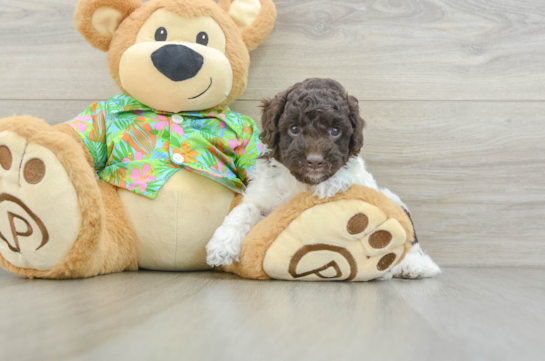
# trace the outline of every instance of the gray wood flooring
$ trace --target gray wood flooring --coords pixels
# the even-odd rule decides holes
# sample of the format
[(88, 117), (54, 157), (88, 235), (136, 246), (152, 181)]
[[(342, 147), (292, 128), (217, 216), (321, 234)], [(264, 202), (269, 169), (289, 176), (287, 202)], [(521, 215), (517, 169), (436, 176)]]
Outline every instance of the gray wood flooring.
[(493, 268), (447, 268), (442, 275), (434, 279), (412, 281), (402, 280), (353, 284), (329, 283), (264, 282), (243, 280), (231, 275), (209, 273), (172, 273), (144, 272), (117, 274), (84, 280), (66, 281), (28, 280), (0, 271), (0, 360), (261, 360), (405, 360), (495, 360), (543, 360), (545, 348), (545, 272), (541, 269)]

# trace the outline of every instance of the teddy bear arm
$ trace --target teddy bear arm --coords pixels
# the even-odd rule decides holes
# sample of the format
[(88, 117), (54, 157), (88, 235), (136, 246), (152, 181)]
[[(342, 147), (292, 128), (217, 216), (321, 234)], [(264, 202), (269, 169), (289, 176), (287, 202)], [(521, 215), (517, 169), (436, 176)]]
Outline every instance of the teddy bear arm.
[(95, 161), (88, 148), (83, 140), (79, 134), (70, 126), (64, 123), (62, 123), (55, 126), (54, 125), (54, 129), (58, 131), (67, 135), (74, 140), (80, 145), (83, 150), (85, 158), (91, 167), (95, 170)]

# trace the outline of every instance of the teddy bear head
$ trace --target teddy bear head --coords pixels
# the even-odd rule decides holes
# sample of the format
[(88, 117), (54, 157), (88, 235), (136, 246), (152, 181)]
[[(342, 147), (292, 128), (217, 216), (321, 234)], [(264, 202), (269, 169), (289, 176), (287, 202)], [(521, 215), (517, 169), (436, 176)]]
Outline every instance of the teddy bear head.
[(75, 15), (76, 27), (91, 45), (108, 53), (108, 60), (111, 76), (122, 91), (148, 106), (157, 110), (176, 113), (184, 111), (196, 111), (208, 109), (223, 109), (240, 97), (246, 88), (249, 63), (249, 52), (264, 41), (273, 28), (276, 15), (276, 8), (271, 0), (221, 0), (217, 3), (212, 0), (153, 0), (143, 3), (139, 0), (80, 0)]

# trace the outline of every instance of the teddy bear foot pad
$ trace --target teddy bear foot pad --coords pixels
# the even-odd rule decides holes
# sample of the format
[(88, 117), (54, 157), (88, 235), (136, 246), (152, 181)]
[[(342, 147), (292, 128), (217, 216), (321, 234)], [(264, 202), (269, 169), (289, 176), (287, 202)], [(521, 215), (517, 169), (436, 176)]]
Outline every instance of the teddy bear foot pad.
[(78, 204), (76, 192), (64, 168), (54, 154), (46, 148), (39, 145), (30, 143), (24, 138), (10, 131), (2, 131), (0, 135), (0, 252), (4, 259), (16, 267), (40, 270), (48, 270), (58, 264), (70, 250), (77, 237), (81, 221), (81, 214)]
[(367, 281), (381, 277), (393, 267), (404, 253), (407, 236), (404, 229), (396, 219), (387, 217), (377, 206), (358, 200), (342, 200), (315, 206), (305, 211), (282, 232), (267, 251), (263, 263), (263, 269), (271, 278), (285, 280), (314, 281)]

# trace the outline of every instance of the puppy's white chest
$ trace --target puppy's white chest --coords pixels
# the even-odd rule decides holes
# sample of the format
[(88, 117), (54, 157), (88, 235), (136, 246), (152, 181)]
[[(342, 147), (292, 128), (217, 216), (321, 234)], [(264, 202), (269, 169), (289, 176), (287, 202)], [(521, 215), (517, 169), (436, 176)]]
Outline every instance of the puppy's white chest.
[(249, 201), (257, 205), (265, 216), (269, 214), (275, 209), (286, 203), (299, 194), (310, 190), (310, 186), (297, 181), (284, 166), (274, 160), (258, 160), (256, 170), (251, 176), (251, 183), (247, 190), (245, 197)]

